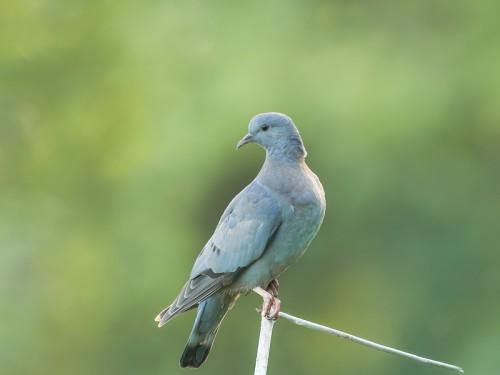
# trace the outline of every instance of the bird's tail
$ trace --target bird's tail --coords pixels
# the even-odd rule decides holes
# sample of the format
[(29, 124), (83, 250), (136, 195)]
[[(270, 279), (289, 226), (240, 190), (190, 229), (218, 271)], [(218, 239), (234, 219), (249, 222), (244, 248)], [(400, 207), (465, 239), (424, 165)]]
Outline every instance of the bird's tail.
[(222, 320), (227, 312), (232, 306), (237, 297), (220, 294), (216, 294), (199, 304), (197, 315), (194, 325), (180, 361), (180, 366), (185, 367), (198, 368), (206, 359), (210, 351)]

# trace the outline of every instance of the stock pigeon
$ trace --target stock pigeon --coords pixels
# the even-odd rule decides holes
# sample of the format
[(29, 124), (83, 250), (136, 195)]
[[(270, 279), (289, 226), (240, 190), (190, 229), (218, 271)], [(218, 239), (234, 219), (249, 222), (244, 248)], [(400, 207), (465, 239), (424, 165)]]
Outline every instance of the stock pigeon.
[(155, 319), (160, 327), (179, 314), (197, 307), (197, 316), (191, 333), (180, 361), (180, 366), (197, 368), (206, 360), (223, 318), (239, 296), (253, 291), (263, 297), (262, 316), (277, 318), (281, 302), (276, 298), (279, 286), (276, 278), (301, 257), (319, 229), (325, 213), (325, 197), (323, 188), (318, 178), (305, 163), (306, 151), (296, 126), (288, 116), (278, 113), (264, 113), (255, 116), (249, 123), (248, 133), (237, 145), (237, 149), (249, 143), (255, 143), (266, 149), (266, 159), (256, 178), (232, 200), (222, 215), (214, 233), (197, 257), (188, 281), (172, 304), (161, 312)]

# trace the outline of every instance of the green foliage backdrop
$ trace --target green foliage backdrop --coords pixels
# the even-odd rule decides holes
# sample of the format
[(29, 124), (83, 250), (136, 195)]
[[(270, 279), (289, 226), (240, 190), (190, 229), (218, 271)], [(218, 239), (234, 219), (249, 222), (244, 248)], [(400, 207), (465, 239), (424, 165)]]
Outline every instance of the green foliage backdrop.
[[(173, 299), (187, 277), (192, 264), (229, 200), (256, 175), (265, 154), (254, 145), (234, 151), (253, 114), (275, 110), (289, 114), (299, 127), (309, 153), (308, 163), (323, 181), (329, 203), (323, 228), (303, 259), (281, 278), (283, 307), (287, 312), (429, 357), (462, 365), (469, 374), (491, 374), (498, 370), (500, 338), (500, 72), (499, 1), (263, 1), (77, 1), (19, 0), (0, 4), (0, 374), (183, 374), (177, 363), (195, 316), (191, 311), (159, 331), (152, 318)], [(445, 371), (383, 354), (282, 322), (275, 326), (269, 374), (441, 374)], [(210, 358), (198, 374), (252, 374), (258, 335), (257, 296), (242, 298), (225, 320)]]

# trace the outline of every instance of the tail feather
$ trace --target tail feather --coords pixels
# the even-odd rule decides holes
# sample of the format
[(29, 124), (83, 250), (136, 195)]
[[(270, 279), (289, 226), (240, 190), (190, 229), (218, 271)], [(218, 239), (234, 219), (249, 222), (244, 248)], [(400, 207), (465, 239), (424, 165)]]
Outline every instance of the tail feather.
[(210, 351), (222, 321), (226, 313), (232, 306), (237, 297), (216, 294), (203, 302), (199, 304), (197, 316), (194, 325), (180, 361), (180, 367), (187, 367), (198, 368), (206, 359)]

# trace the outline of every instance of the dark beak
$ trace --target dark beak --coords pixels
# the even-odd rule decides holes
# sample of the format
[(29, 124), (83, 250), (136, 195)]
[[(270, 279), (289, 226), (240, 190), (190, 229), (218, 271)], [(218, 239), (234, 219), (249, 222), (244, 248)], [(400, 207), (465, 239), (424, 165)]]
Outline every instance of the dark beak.
[(237, 145), (237, 150), (248, 143), (253, 142), (253, 136), (251, 134), (247, 134), (243, 139), (239, 141)]

